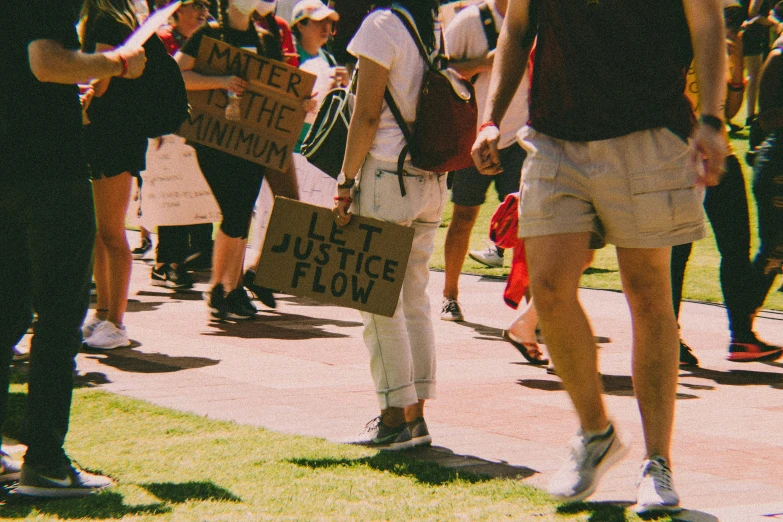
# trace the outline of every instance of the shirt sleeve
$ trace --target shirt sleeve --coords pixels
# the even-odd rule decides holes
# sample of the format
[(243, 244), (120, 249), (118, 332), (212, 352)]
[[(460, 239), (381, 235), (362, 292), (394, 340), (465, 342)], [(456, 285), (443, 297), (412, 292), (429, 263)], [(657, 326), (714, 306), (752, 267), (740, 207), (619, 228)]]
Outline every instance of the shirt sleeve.
[(41, 40), (51, 40), (59, 42), (67, 49), (78, 49), (80, 46), (74, 23), (76, 19), (76, 13), (71, 2), (60, 0), (31, 0), (28, 5), (27, 13), (30, 23), (26, 26), (29, 28), (28, 41)]
[(389, 11), (380, 10), (373, 13), (367, 17), (348, 46), (347, 51), (354, 56), (367, 58), (390, 70), (395, 61), (398, 46), (390, 30), (391, 24), (395, 22), (395, 16)]
[(99, 16), (95, 21), (93, 29), (93, 41), (97, 44), (105, 44), (114, 47), (119, 47), (132, 32), (132, 29), (126, 25), (121, 23), (110, 16), (109, 15)]
[(473, 6), (470, 6), (458, 14), (447, 27), (444, 34), (446, 53), (450, 58), (457, 60), (463, 60), (469, 58), (468, 54), (469, 52), (468, 40), (470, 16)]

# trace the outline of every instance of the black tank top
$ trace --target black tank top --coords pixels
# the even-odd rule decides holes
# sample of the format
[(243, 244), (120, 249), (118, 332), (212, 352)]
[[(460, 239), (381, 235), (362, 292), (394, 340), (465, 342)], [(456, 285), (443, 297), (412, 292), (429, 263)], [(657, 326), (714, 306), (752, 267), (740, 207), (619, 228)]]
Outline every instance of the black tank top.
[(693, 122), (693, 111), (684, 94), (687, 69), (692, 57), (690, 35), (681, 0), (532, 0), (530, 9), (537, 9), (538, 33), (532, 80), (530, 122), (533, 128), (554, 137), (571, 141), (591, 141), (612, 138), (647, 129), (665, 127), (684, 137), (691, 133)]

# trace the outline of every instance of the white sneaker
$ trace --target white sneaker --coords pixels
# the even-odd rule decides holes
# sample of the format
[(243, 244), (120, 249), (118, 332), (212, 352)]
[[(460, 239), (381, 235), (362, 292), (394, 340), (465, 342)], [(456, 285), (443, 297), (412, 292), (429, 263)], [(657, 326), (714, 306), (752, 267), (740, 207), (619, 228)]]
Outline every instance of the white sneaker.
[(464, 321), (464, 317), (459, 304), (456, 299), (451, 299), (444, 297), (442, 301), (441, 319), (445, 321)]
[(95, 328), (91, 336), (85, 340), (86, 344), (91, 348), (100, 349), (111, 349), (129, 346), (131, 344), (124, 326), (118, 327), (113, 323), (109, 321), (103, 321)]
[(105, 322), (105, 320), (100, 319), (95, 315), (91, 315), (83, 324), (81, 329), (83, 338), (83, 341), (86, 341), (92, 335), (95, 330), (101, 323)]
[(676, 512), (681, 511), (679, 496), (674, 489), (671, 471), (666, 460), (660, 456), (654, 456), (642, 463), (640, 474), (637, 484), (637, 503), (633, 508), (636, 513), (641, 514), (655, 511)]
[(492, 245), (483, 250), (471, 250), (468, 254), (470, 258), (489, 267), (496, 268), (503, 267), (504, 257), (498, 254), (497, 247)]
[(550, 481), (548, 488), (549, 493), (561, 500), (574, 501), (580, 501), (591, 495), (595, 490), (602, 475), (628, 454), (629, 448), (624, 445), (616, 434), (611, 423), (605, 434), (587, 437), (580, 431), (571, 443), (571, 454), (568, 460)]

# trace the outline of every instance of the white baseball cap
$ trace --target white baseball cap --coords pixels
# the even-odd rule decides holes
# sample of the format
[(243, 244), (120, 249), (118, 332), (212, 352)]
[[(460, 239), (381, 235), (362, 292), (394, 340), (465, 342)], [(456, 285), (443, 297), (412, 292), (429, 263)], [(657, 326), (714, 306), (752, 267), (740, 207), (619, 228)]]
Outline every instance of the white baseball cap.
[(295, 4), (292, 12), (291, 27), (305, 19), (311, 19), (315, 21), (320, 21), (329, 18), (336, 22), (340, 19), (338, 13), (324, 4), (319, 0), (301, 0)]

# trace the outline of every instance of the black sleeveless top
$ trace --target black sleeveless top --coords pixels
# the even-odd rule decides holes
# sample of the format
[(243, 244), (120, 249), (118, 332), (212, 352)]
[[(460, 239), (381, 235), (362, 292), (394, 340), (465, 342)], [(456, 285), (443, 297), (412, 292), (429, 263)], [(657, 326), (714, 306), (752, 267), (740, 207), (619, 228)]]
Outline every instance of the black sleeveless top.
[(641, 130), (666, 127), (683, 137), (690, 135), (693, 123), (693, 111), (684, 94), (687, 69), (692, 59), (690, 35), (681, 0), (531, 0), (532, 20), (537, 17), (538, 31), (531, 90), (530, 124), (533, 128), (553, 137), (573, 141), (592, 141), (617, 137)]

